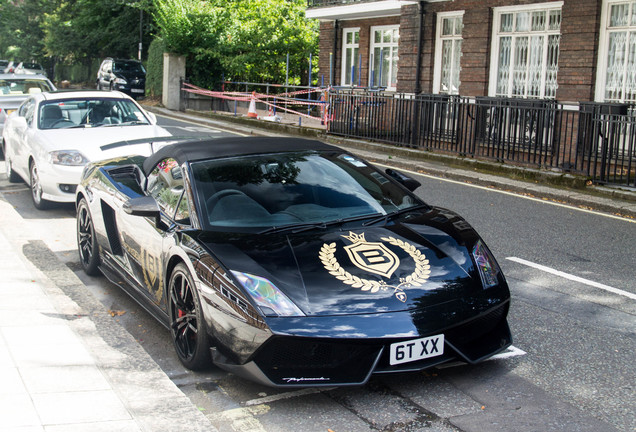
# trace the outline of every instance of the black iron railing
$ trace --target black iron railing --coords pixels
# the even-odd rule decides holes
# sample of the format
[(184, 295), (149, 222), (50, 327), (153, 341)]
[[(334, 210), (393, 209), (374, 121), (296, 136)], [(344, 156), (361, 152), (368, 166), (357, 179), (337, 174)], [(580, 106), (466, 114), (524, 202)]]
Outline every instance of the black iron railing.
[(565, 105), (553, 101), (483, 97), (473, 98), (443, 95), (424, 95), (412, 96), (401, 94), (332, 90), (329, 96), (331, 115), (328, 132), (332, 134), (389, 143), (395, 145), (536, 167), (556, 169), (590, 176), (596, 182), (636, 187), (636, 118), (627, 105), (611, 104), (595, 104)]

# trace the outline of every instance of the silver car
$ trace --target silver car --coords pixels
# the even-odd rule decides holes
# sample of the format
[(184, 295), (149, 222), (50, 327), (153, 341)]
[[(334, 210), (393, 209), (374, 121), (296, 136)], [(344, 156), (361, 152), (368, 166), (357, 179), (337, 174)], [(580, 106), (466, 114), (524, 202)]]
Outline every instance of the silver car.
[(42, 75), (34, 75), (30, 74), (26, 75), (4, 74), (0, 74), (0, 143), (2, 147), (3, 155), (5, 150), (2, 135), (6, 118), (22, 104), (30, 95), (43, 92), (53, 91), (57, 89), (49, 79)]

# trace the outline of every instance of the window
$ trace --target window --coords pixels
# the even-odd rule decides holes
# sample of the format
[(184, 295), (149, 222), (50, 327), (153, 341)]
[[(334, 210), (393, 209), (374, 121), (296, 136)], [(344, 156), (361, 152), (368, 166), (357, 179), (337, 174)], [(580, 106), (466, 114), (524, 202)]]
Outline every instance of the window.
[(604, 0), (601, 20), (599, 66), (598, 70), (596, 96), (596, 101), (619, 102), (636, 102), (636, 1), (612, 1)]
[(434, 79), (434, 92), (446, 94), (458, 94), (460, 83), (460, 61), (462, 53), (463, 12), (454, 12), (450, 13), (438, 13), (437, 22), (436, 53)]
[(556, 97), (562, 2), (553, 2), (524, 6), (494, 8), (493, 43), (489, 96), (538, 98), (547, 98), (552, 99)]
[(359, 85), (360, 81), (360, 75), (359, 46), (359, 28), (349, 28), (343, 30), (343, 46), (342, 75), (341, 85), (348, 86)]
[(187, 196), (184, 192), (184, 186), (182, 172), (176, 160), (168, 158), (160, 162), (151, 173), (148, 178), (148, 193), (155, 198), (161, 210), (169, 217), (179, 223), (185, 224), (189, 224), (189, 212)]
[(383, 87), (389, 90), (395, 90), (397, 85), (397, 72), (398, 54), (399, 32), (399, 26), (379, 26), (371, 28), (371, 44), (370, 48), (371, 56), (371, 66), (369, 80), (369, 87)]

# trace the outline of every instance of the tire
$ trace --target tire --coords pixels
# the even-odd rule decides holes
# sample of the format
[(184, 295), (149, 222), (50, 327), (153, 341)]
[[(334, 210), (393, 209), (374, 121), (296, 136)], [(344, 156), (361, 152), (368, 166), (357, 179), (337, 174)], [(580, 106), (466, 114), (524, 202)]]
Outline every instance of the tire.
[(47, 210), (50, 206), (50, 202), (42, 198), (42, 189), (40, 181), (37, 167), (35, 162), (31, 162), (30, 166), (30, 170), (29, 183), (31, 190), (31, 196), (34, 206), (39, 210)]
[(176, 352), (182, 364), (190, 370), (199, 370), (209, 366), (211, 362), (208, 337), (204, 320), (202, 314), (201, 304), (192, 278), (186, 266), (181, 262), (174, 269), (170, 278), (168, 305), (171, 332)]
[(5, 160), (6, 174), (9, 182), (12, 183), (17, 183), (21, 181), (21, 179), (17, 173), (12, 169), (10, 159), (7, 158), (6, 153), (5, 154)]
[(79, 203), (77, 210), (76, 226), (77, 236), (77, 242), (80, 262), (86, 274), (92, 276), (96, 276), (100, 274), (99, 267), (100, 262), (99, 247), (96, 238), (92, 218), (88, 204), (83, 197)]

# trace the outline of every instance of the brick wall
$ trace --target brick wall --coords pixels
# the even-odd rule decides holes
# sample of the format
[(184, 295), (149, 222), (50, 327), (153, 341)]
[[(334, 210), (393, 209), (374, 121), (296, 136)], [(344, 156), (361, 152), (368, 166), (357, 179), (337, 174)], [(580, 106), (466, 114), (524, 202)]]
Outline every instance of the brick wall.
[[(455, 0), (451, 2), (425, 3), (423, 38), (421, 56), (421, 92), (432, 93), (433, 89), (436, 13), (454, 11), (464, 11), (464, 22), (460, 82), (460, 94), (467, 96), (487, 95), (489, 82), (493, 12), (492, 7), (532, 4), (542, 2), (529, 0)], [(557, 99), (563, 101), (576, 101), (593, 100), (598, 50), (598, 37), (601, 2), (597, 0), (565, 0), (562, 9), (561, 40), (560, 47)], [(401, 16), (370, 20), (346, 21), (339, 22), (338, 51), (334, 58), (335, 66), (333, 72), (336, 86), (340, 83), (342, 27), (360, 27), (360, 51), (362, 55), (362, 86), (368, 85), (369, 32), (372, 25), (400, 24), (400, 37), (397, 92), (413, 92), (415, 87), (419, 25), (418, 5), (403, 6)], [(333, 22), (322, 22), (321, 27), (320, 50), (320, 74), (324, 74), (326, 84), (329, 78), (329, 53), (333, 52)]]

